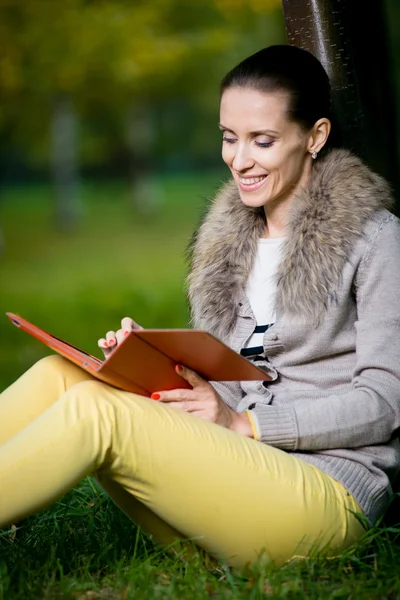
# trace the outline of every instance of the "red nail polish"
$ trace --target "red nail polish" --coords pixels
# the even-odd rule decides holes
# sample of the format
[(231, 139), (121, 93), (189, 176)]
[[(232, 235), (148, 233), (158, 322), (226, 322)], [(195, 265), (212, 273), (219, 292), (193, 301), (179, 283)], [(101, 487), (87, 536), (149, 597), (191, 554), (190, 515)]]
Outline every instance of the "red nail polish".
[(179, 365), (176, 366), (178, 367), (176, 367), (178, 371), (178, 372), (182, 372), (183, 370), (183, 366)]
[(130, 332), (127, 330), (126, 331), (125, 330), (123, 334), (126, 338), (127, 334), (128, 336)]
[(159, 400), (161, 398), (160, 394), (156, 393), (154, 393), (151, 395), (151, 399), (155, 400)]
[(109, 341), (109, 345), (112, 346), (115, 344), (115, 340), (114, 339), (110, 339)]
[(104, 346), (107, 347), (108, 347), (108, 343), (106, 342), (104, 342)]

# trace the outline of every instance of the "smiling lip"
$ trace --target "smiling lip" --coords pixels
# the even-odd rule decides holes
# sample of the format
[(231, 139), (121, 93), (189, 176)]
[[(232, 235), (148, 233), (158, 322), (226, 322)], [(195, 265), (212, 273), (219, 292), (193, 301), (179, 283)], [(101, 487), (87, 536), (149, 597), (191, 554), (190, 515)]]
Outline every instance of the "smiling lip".
[(254, 191), (259, 189), (263, 185), (269, 175), (261, 175), (263, 176), (251, 177), (242, 177), (238, 176), (239, 185), (241, 190), (246, 191)]

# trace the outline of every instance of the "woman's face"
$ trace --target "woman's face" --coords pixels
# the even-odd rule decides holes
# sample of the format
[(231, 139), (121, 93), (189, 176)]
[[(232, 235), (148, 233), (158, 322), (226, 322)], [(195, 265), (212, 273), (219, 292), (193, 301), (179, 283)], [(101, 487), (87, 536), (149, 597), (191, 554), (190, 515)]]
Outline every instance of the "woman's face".
[(308, 148), (310, 137), (298, 125), (287, 118), (287, 95), (283, 92), (261, 92), (251, 88), (232, 87), (226, 90), (222, 95), (220, 109), (220, 127), (223, 133), (222, 158), (229, 168), (238, 187), (241, 199), (244, 204), (252, 207), (271, 206), (289, 200), (307, 175), (312, 160)]

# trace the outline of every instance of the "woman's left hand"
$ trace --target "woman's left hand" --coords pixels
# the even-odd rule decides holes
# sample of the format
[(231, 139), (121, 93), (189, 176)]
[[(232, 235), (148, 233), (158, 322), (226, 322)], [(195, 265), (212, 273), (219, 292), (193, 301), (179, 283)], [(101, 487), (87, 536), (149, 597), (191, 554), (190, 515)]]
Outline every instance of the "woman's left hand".
[(247, 413), (238, 413), (234, 411), (223, 401), (209, 382), (203, 379), (195, 372), (178, 364), (176, 368), (177, 373), (187, 381), (191, 385), (193, 389), (176, 389), (168, 391), (162, 391), (152, 394), (152, 398), (159, 401), (167, 404), (172, 407), (179, 409), (237, 432), (253, 438), (252, 428)]

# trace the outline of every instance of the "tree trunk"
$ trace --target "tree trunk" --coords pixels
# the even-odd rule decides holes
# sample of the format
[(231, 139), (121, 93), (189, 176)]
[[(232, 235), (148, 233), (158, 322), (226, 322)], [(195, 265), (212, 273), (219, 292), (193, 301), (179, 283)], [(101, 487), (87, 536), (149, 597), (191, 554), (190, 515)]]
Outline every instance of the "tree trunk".
[(333, 109), (342, 134), (343, 145), (352, 150), (369, 164), (375, 170), (387, 178), (400, 193), (395, 127), (394, 91), (390, 75), (389, 61), (385, 33), (385, 19), (381, 2), (365, 2), (365, 0), (283, 0), (283, 5), (286, 29), (289, 43), (310, 51), (321, 61), (331, 80)]
[(56, 98), (53, 108), (51, 127), (51, 164), (53, 181), (56, 198), (56, 216), (59, 226), (64, 229), (68, 229), (74, 226), (79, 218), (81, 212), (78, 197), (77, 139), (77, 117), (72, 101), (68, 96), (61, 95)]
[(130, 155), (130, 186), (131, 190), (132, 204), (136, 211), (146, 214), (151, 214), (155, 212), (164, 199), (163, 189), (154, 174), (154, 166), (153, 162), (155, 133), (154, 116), (149, 106), (144, 104), (140, 107), (135, 105), (128, 111), (127, 116), (126, 139)]

